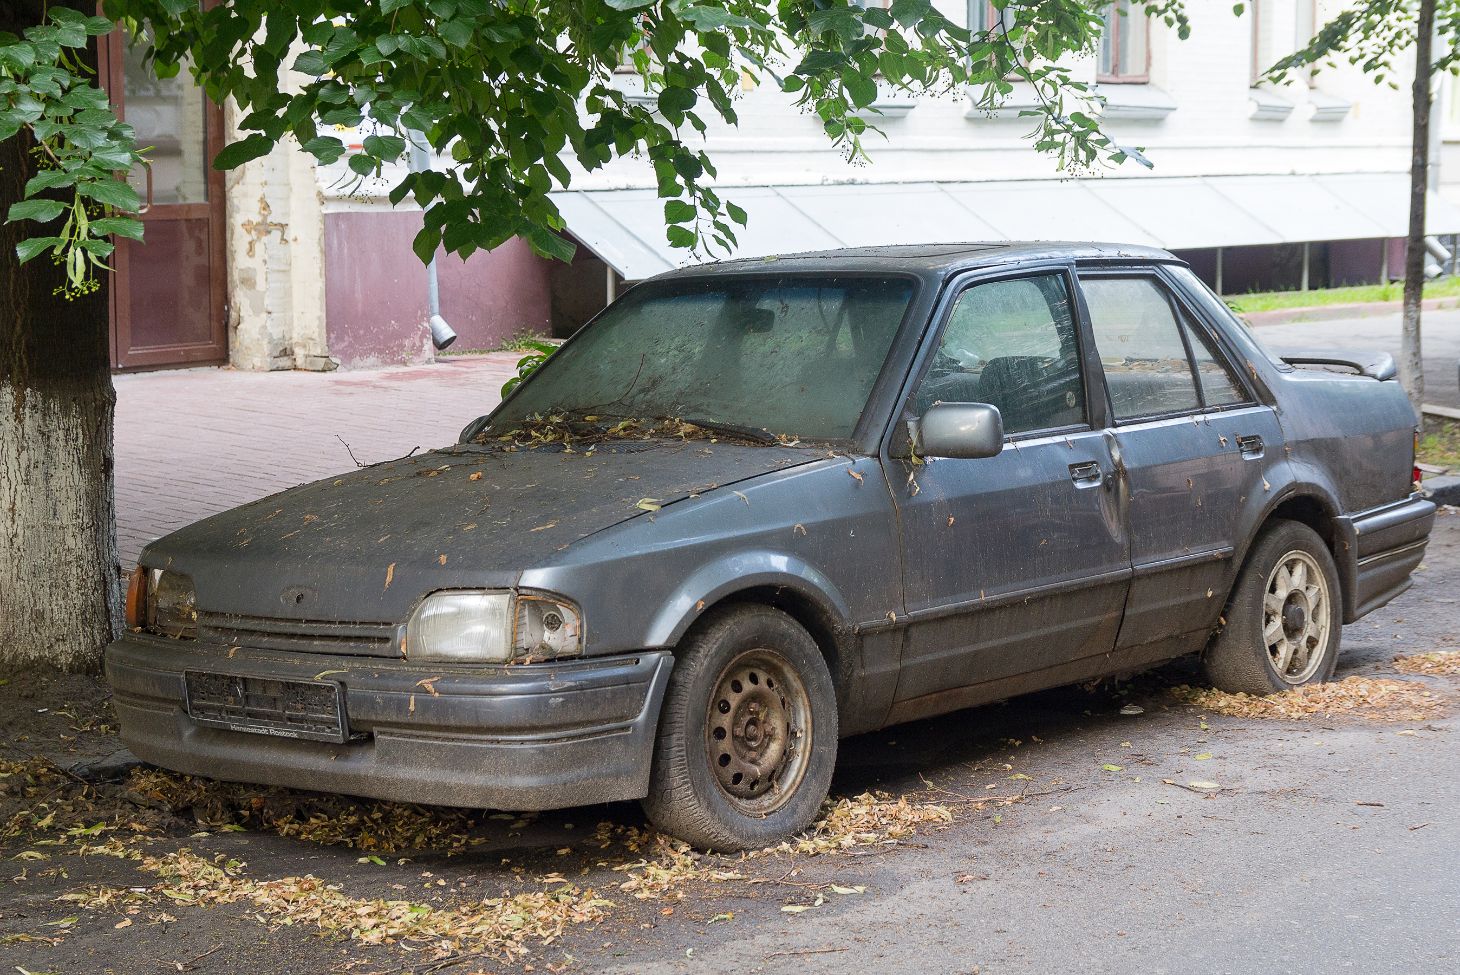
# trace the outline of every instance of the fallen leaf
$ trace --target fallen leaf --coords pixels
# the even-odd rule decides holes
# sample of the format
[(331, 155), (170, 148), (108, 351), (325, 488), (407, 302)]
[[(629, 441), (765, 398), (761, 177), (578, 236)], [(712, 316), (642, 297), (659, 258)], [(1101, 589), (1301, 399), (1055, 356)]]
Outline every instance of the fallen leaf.
[(325, 670), (315, 675), (314, 680), (318, 681), (332, 675), (349, 673), (347, 670)]
[(657, 499), (647, 498), (642, 498), (636, 503), (635, 507), (643, 510), (652, 512), (661, 510), (662, 505)]
[(438, 556), (438, 561), (440, 565), (445, 566), (448, 560), (448, 556), (443, 553)]
[(1209, 760), (1213, 757), (1211, 753), (1201, 753), (1194, 756), (1194, 759), (1198, 761), (1204, 761)]
[(483, 474), (481, 471), (477, 471), (470, 474), (468, 479), (471, 481), (477, 481), (483, 478)]
[(440, 697), (439, 692), (437, 692), (434, 686), (435, 682), (440, 680), (442, 676), (438, 675), (433, 677), (425, 678), (416, 682), (416, 686), (422, 687), (428, 691), (433, 697)]
[(1101, 766), (1105, 771), (1117, 772), (1123, 770), (1123, 766), (1109, 763), (1106, 763)]
[(384, 589), (388, 590), (392, 584), (396, 563), (392, 562), (387, 566)]
[(864, 475), (853, 469), (848, 469), (847, 473), (860, 484), (864, 481)]

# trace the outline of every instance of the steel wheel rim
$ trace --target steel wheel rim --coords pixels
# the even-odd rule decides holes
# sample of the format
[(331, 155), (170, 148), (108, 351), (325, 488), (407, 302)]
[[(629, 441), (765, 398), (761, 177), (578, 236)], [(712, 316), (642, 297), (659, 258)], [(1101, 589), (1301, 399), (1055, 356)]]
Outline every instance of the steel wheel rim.
[(804, 777), (809, 762), (811, 715), (809, 696), (801, 679), (790, 662), (774, 650), (759, 648), (743, 652), (728, 663), (717, 679), (707, 707), (706, 758), (720, 792), (737, 808), (748, 815), (763, 816), (773, 813), (787, 803)]
[(1286, 683), (1297, 685), (1310, 680), (1320, 667), (1330, 635), (1332, 605), (1328, 582), (1316, 559), (1305, 551), (1293, 550), (1282, 556), (1270, 574), (1264, 594), (1262, 636), (1270, 664), (1278, 677)]

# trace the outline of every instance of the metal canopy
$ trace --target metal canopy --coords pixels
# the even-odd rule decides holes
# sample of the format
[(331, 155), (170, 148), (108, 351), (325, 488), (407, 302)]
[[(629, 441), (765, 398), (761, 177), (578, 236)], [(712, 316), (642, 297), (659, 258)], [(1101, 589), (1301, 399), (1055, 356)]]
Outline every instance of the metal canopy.
[[(738, 229), (737, 257), (757, 257), (847, 246), (917, 243), (958, 243), (983, 240), (1083, 240), (1146, 244), (1181, 249), (1405, 236), (1407, 224), (1408, 174), (1105, 178), (1101, 179), (794, 185), (724, 188), (721, 194), (749, 212), (749, 226)], [(650, 189), (563, 191), (553, 195), (570, 233), (627, 280), (640, 280), (692, 261), (686, 252), (669, 247), (663, 236), (662, 200)], [(1431, 234), (1460, 233), (1460, 207), (1431, 192), (1426, 223)]]

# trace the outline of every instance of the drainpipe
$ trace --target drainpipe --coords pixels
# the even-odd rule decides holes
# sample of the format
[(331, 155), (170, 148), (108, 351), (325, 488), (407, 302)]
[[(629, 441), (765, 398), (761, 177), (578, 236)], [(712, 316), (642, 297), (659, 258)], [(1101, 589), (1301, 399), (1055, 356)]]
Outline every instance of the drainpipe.
[[(439, 351), (447, 348), (457, 339), (457, 335), (440, 314), (439, 285), (435, 255), (427, 265), (429, 330), (434, 348)], [(416, 131), (408, 131), (407, 135), (410, 143), (409, 168), (412, 173), (430, 171), (430, 153), (423, 133)]]

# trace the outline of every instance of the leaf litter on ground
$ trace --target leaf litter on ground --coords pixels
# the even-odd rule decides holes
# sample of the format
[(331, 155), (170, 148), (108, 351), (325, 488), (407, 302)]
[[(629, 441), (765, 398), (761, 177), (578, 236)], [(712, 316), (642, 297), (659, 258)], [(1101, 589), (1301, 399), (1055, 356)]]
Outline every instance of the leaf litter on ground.
[(1429, 676), (1460, 676), (1460, 651), (1432, 651), (1397, 657), (1394, 661), (1394, 668), (1401, 673)]
[(1371, 720), (1400, 722), (1426, 719), (1443, 709), (1443, 698), (1421, 682), (1390, 678), (1352, 676), (1336, 682), (1311, 684), (1270, 695), (1257, 696), (1182, 685), (1171, 688), (1171, 694), (1179, 701), (1202, 710), (1234, 717), (1297, 720), (1314, 716), (1352, 716)]

